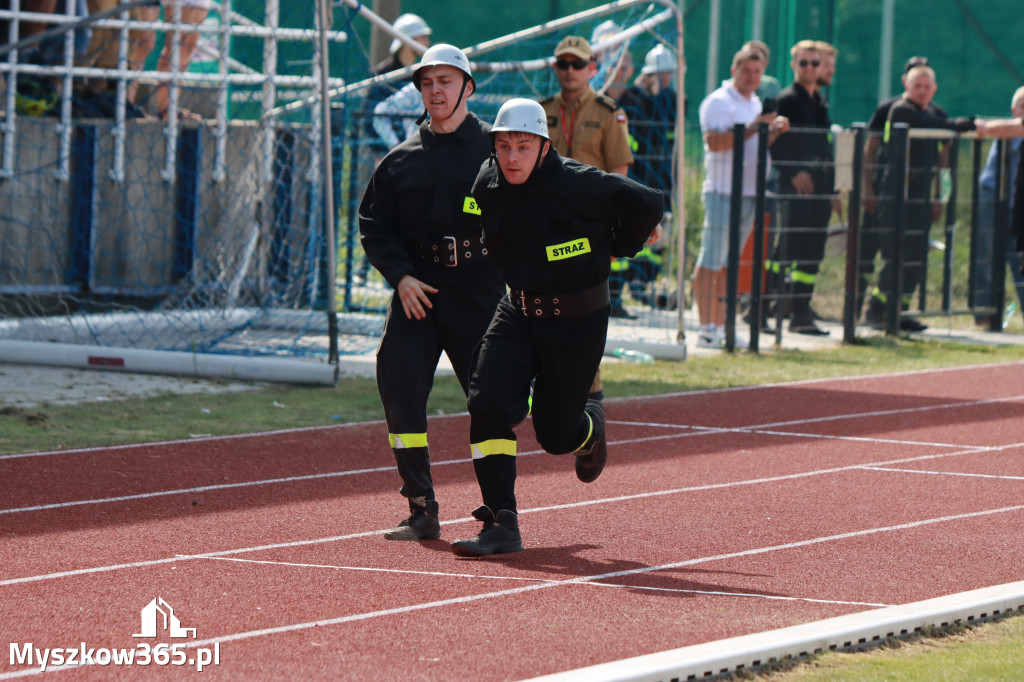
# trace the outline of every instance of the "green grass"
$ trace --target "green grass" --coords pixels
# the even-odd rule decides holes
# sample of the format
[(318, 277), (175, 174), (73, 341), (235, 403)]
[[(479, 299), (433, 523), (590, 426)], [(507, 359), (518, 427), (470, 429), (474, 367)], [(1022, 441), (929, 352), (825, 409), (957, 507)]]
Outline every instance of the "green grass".
[[(0, 408), (0, 454), (186, 438), (205, 434), (220, 435), (381, 419), (383, 415), (373, 379), (343, 379), (337, 388), (273, 387), (240, 392), (160, 397), (75, 405), (44, 405), (31, 409)], [(682, 363), (659, 362), (639, 366), (609, 359), (602, 367), (606, 396), (613, 398), (822, 378), (852, 376), (1024, 360), (1024, 347), (975, 345), (879, 336), (863, 340), (858, 344), (811, 352), (791, 350), (694, 358)], [(1020, 680), (1024, 662), (1024, 616), (939, 639), (925, 639), (909, 645), (855, 654), (828, 654), (768, 679), (774, 680), (890, 680), (922, 682), (926, 680)], [(454, 377), (441, 377), (436, 382), (427, 410), (432, 414), (465, 412), (465, 399)]]
[(979, 680), (1008, 682), (1022, 679), (1024, 675), (1024, 616), (1018, 616), (965, 629), (954, 634), (938, 632), (933, 636), (917, 637), (909, 642), (895, 642), (867, 652), (822, 654), (787, 671), (760, 675), (757, 679), (773, 682), (847, 682), (858, 681), (915, 682), (975, 682)]
[[(336, 388), (280, 386), (228, 393), (178, 395), (74, 405), (43, 405), (30, 409), (0, 408), (0, 454), (188, 438), (198, 435), (222, 435), (383, 419), (383, 414), (373, 379), (343, 379)], [(858, 344), (811, 352), (789, 350), (695, 358), (682, 362), (657, 362), (651, 365), (635, 365), (609, 359), (602, 367), (606, 395), (610, 398), (812, 379), (1019, 360), (1024, 360), (1024, 347), (971, 346), (948, 342), (872, 337)], [(454, 376), (437, 378), (428, 407), (429, 414), (465, 412), (465, 398)]]

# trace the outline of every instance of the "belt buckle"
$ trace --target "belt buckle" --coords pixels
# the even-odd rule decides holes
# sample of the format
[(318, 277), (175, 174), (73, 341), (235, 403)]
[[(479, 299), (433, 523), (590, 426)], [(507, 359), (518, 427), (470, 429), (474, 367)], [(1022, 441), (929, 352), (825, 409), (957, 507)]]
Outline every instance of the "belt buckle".
[(528, 316), (528, 311), (526, 301), (526, 294), (525, 290), (518, 290), (521, 310), (524, 316)]
[(457, 267), (458, 263), (458, 247), (456, 238), (453, 236), (444, 236), (442, 240), (449, 242), (450, 255), (446, 267)]

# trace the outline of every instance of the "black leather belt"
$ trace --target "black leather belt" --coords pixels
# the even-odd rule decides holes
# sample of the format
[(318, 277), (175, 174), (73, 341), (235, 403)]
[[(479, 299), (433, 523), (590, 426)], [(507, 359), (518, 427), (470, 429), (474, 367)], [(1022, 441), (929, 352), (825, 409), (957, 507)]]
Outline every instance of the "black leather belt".
[(482, 236), (469, 238), (463, 237), (445, 236), (438, 239), (427, 238), (420, 245), (421, 256), (430, 262), (445, 267), (455, 267), (475, 259), (478, 260), (487, 255), (487, 250), (482, 241)]
[(608, 282), (606, 281), (587, 289), (561, 294), (536, 294), (517, 289), (511, 289), (509, 296), (512, 303), (518, 305), (525, 316), (532, 318), (577, 318), (608, 305), (610, 300)]

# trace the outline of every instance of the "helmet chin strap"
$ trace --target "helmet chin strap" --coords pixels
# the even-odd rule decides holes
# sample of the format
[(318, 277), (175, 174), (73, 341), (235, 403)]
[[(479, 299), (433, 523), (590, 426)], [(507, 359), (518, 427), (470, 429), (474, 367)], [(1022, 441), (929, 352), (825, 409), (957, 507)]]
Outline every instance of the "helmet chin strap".
[[(461, 103), (462, 103), (469, 77), (464, 75), (463, 83), (457, 101), (450, 114), (441, 120), (446, 120), (454, 115)], [(415, 121), (417, 126), (421, 124), (429, 115), (425, 107), (423, 114)]]

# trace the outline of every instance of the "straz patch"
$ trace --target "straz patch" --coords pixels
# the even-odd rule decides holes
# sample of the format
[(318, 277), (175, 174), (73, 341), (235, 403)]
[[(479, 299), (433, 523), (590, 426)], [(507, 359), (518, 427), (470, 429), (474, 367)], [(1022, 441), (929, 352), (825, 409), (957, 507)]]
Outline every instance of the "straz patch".
[(556, 245), (551, 245), (546, 247), (547, 257), (547, 261), (554, 261), (561, 260), (585, 254), (590, 253), (591, 249), (588, 238), (582, 238)]
[(463, 212), (475, 215), (481, 215), (481, 211), (476, 201), (473, 197), (465, 197), (464, 201)]

